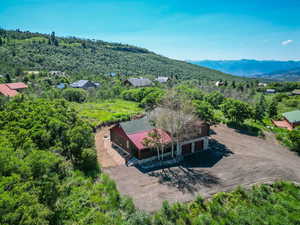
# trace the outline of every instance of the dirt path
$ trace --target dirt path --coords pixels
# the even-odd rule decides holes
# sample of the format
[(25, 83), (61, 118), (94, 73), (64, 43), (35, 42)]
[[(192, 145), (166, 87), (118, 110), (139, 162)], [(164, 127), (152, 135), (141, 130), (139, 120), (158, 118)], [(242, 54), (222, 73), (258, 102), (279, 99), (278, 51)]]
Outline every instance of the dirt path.
[(98, 162), (102, 168), (116, 167), (117, 166), (124, 165), (125, 161), (124, 160), (115, 150), (111, 148), (109, 137), (109, 128), (111, 127), (104, 127), (97, 131), (97, 132), (95, 136), (95, 142), (97, 153), (97, 158)]
[[(121, 194), (131, 196), (136, 206), (141, 209), (151, 212), (160, 209), (163, 201), (168, 200), (171, 204), (177, 201), (184, 202), (194, 200), (196, 196), (200, 194), (204, 197), (209, 197), (214, 194), (221, 191), (228, 191), (240, 185), (247, 187), (259, 183), (267, 183), (279, 180), (288, 180), (300, 182), (300, 157), (293, 152), (278, 144), (276, 140), (272, 134), (268, 134), (265, 139), (242, 134), (233, 129), (227, 127), (223, 125), (210, 128), (216, 133), (210, 136), (210, 150), (191, 157), (187, 159), (180, 165), (165, 169), (144, 173), (134, 167), (127, 167), (122, 164), (115, 162), (109, 153), (111, 151), (98, 151), (100, 163), (104, 166), (104, 172), (108, 173), (112, 179), (114, 179)], [(104, 135), (101, 130), (96, 137), (99, 149), (102, 149), (100, 140)]]

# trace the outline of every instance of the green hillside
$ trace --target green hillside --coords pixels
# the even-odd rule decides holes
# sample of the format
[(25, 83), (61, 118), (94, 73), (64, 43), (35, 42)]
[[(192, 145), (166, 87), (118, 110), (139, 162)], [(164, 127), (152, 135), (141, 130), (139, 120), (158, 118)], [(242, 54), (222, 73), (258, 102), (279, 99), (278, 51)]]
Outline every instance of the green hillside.
[(53, 35), (48, 35), (36, 33), (16, 31), (11, 31), (0, 29), (0, 73), (8, 73), (15, 74), (22, 70), (58, 70), (65, 71), (71, 74), (79, 73), (84, 74), (102, 75), (112, 72), (119, 74), (132, 76), (136, 75), (165, 76), (176, 76), (180, 79), (200, 79), (219, 80), (217, 79), (239, 80), (244, 78), (236, 77), (220, 72), (181, 61), (170, 59), (154, 53), (146, 49), (140, 48), (133, 46), (116, 43), (110, 43), (102, 41), (94, 40), (81, 39), (73, 37), (64, 38)]

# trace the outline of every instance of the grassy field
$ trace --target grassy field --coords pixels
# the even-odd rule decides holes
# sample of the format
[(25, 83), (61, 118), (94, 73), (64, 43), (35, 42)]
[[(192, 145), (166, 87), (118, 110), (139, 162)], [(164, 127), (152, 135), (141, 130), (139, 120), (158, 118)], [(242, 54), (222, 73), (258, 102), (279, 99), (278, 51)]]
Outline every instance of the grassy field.
[(90, 122), (95, 126), (99, 125), (106, 122), (110, 122), (122, 120), (129, 118), (132, 116), (144, 112), (138, 105), (138, 103), (117, 99), (115, 100), (111, 100), (100, 103), (90, 103), (92, 102), (84, 103), (72, 103), (72, 104), (82, 118), (86, 119)]

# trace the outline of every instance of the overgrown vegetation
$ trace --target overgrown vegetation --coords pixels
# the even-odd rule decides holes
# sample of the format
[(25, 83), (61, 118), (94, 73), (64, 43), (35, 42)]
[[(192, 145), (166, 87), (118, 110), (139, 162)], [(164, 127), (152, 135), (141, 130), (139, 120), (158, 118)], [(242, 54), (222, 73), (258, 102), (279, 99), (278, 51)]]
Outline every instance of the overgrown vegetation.
[(91, 126), (79, 118), (66, 101), (62, 100), (51, 101), (44, 99), (26, 100), (21, 97), (8, 102), (0, 112), (0, 215), (0, 224), (103, 224), (121, 224), (134, 209), (132, 202), (128, 199), (121, 197), (117, 191), (114, 182), (104, 175), (99, 174), (93, 142), (93, 136)]
[(96, 41), (72, 37), (68, 38), (56, 37), (54, 32), (50, 35), (35, 33), (16, 31), (10, 31), (1, 29), (0, 34), (1, 45), (0, 48), (0, 73), (8, 73), (11, 75), (17, 75), (19, 70), (57, 70), (64, 71), (75, 76), (78, 74), (90, 74), (90, 76), (107, 75), (112, 72), (122, 75), (140, 76), (149, 75), (155, 77), (163, 75), (170, 77), (176, 77), (179, 79), (191, 79), (189, 78), (216, 80), (221, 79), (238, 80), (242, 80), (242, 78), (235, 77), (227, 74), (181, 61), (173, 60), (156, 54), (145, 49), (133, 46), (116, 43), (110, 43), (102, 41)]

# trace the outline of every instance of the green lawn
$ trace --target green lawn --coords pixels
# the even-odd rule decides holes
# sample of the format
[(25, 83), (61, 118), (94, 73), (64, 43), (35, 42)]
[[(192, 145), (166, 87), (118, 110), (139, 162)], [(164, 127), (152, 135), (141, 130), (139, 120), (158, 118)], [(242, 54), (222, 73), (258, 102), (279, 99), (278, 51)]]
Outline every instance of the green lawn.
[(132, 116), (143, 112), (143, 109), (138, 106), (138, 103), (124, 100), (117, 99), (115, 100), (111, 100), (100, 103), (94, 103), (90, 102), (84, 103), (71, 103), (79, 113), (80, 116), (89, 121), (95, 126), (99, 125), (105, 122), (110, 122), (117, 121), (129, 118)]

